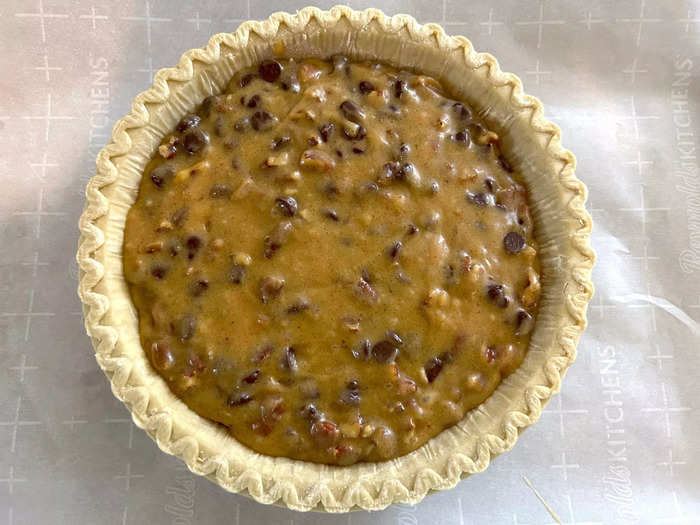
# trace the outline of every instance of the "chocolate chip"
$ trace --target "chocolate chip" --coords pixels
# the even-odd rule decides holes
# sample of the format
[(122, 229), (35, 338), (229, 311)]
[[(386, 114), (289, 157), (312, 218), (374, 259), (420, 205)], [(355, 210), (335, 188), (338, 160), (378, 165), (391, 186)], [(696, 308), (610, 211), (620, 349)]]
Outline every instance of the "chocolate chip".
[(191, 286), (191, 294), (195, 297), (202, 295), (209, 287), (209, 281), (206, 279), (199, 279), (194, 282)]
[(411, 148), (408, 144), (404, 143), (402, 143), (399, 148), (399, 152), (400, 156), (406, 156), (410, 153), (411, 149)]
[(489, 205), (491, 199), (490, 196), (482, 192), (477, 193), (467, 192), (467, 199), (474, 204), (478, 206), (485, 206)]
[(254, 94), (247, 102), (246, 104), (248, 108), (253, 108), (257, 107), (261, 100), (261, 99), (260, 95), (256, 94)]
[(292, 224), (288, 221), (283, 221), (276, 226), (264, 240), (264, 252), (263, 250), (264, 257), (268, 259), (272, 257), (281, 246), (287, 241), (292, 229)]
[(221, 97), (217, 95), (212, 95), (205, 98), (202, 103), (199, 109), (200, 113), (206, 118), (210, 115), (212, 108), (218, 105), (221, 100)]
[(253, 73), (247, 73), (240, 78), (239, 82), (239, 86), (241, 87), (245, 87), (257, 76)]
[(452, 109), (456, 115), (460, 120), (466, 120), (471, 118), (471, 112), (463, 103), (457, 102), (452, 105)]
[(259, 66), (258, 73), (262, 79), (267, 82), (273, 82), (277, 80), (281, 74), (282, 68), (280, 63), (274, 60), (268, 60), (264, 60)]
[(523, 237), (520, 233), (514, 232), (509, 232), (504, 236), (503, 241), (504, 246), (506, 251), (510, 254), (518, 254), (524, 249), (525, 245), (525, 241)]
[(178, 209), (172, 214), (171, 218), (171, 222), (177, 227), (182, 226), (186, 220), (188, 215), (188, 207), (183, 207)]
[(409, 235), (413, 235), (419, 232), (419, 227), (412, 223), (409, 223), (407, 231), (408, 236)]
[[(361, 400), (361, 396), (357, 386), (355, 388), (351, 388), (349, 382), (345, 389), (342, 390), (339, 396), (339, 403), (350, 406), (355, 406), (359, 405)], [(353, 383), (357, 384), (357, 380)]]
[(265, 131), (272, 128), (278, 120), (278, 118), (272, 114), (264, 110), (256, 111), (251, 117), (251, 125), (254, 130), (259, 131)]
[(246, 270), (245, 266), (239, 265), (234, 263), (229, 272), (229, 279), (232, 283), (237, 284), (241, 284), (244, 279), (246, 274)]
[(188, 249), (195, 252), (201, 247), (202, 243), (202, 239), (200, 236), (196, 235), (190, 235), (186, 240), (186, 245)]
[(228, 185), (224, 184), (214, 184), (210, 189), (209, 194), (210, 198), (216, 199), (221, 198), (227, 198), (231, 196), (232, 190)]
[(386, 333), (386, 335), (387, 339), (394, 343), (397, 346), (402, 346), (403, 344), (403, 340), (395, 331), (389, 330)]
[(175, 172), (175, 169), (169, 165), (163, 164), (151, 170), (150, 178), (153, 183), (156, 187), (161, 188), (172, 176)]
[(405, 90), (407, 86), (406, 82), (405, 81), (401, 79), (397, 79), (393, 84), (394, 92), (394, 96), (397, 98), (401, 98), (401, 97)]
[(337, 213), (334, 209), (326, 209), (322, 211), (322, 214), (327, 217), (334, 221), (339, 221), (339, 217)]
[(499, 155), (497, 159), (498, 164), (507, 172), (511, 173), (514, 171), (512, 167), (508, 161), (507, 161), (503, 155)]
[(461, 130), (456, 133), (453, 138), (455, 142), (465, 145), (468, 145), (470, 141), (470, 137), (468, 131), (464, 130)]
[(283, 136), (276, 139), (274, 139), (271, 145), (271, 149), (274, 150), (278, 150), (282, 149), (291, 143), (291, 137), (287, 136)]
[(494, 283), (490, 283), (487, 287), (487, 296), (494, 304), (500, 308), (506, 308), (510, 302), (508, 298), (505, 293), (503, 285)]
[(260, 370), (256, 369), (248, 375), (242, 379), (242, 381), (248, 384), (252, 384), (256, 382), (260, 374)]
[(484, 183), (486, 187), (489, 192), (493, 192), (496, 186), (496, 182), (491, 178), (484, 178)]
[(367, 81), (361, 81), (358, 86), (361, 93), (363, 94), (367, 94), (373, 91), (375, 91), (375, 87), (371, 82)]
[(398, 258), (399, 253), (403, 247), (403, 243), (400, 241), (395, 241), (389, 248), (387, 252), (388, 255), (390, 259), (395, 260)]
[(161, 264), (154, 264), (151, 268), (150, 272), (153, 277), (160, 280), (164, 278), (168, 272), (168, 268), (165, 266)]
[(383, 340), (374, 344), (371, 351), (374, 359), (380, 363), (386, 364), (394, 361), (399, 353), (399, 349), (393, 341)]
[(183, 142), (185, 149), (190, 155), (193, 155), (204, 149), (209, 142), (209, 135), (203, 130), (197, 127), (198, 128), (192, 128), (186, 131), (183, 136)]
[(246, 117), (243, 117), (239, 119), (234, 123), (234, 130), (238, 132), (243, 132), (247, 130), (250, 125), (250, 119)]
[(291, 346), (285, 347), (284, 354), (282, 360), (282, 366), (287, 369), (293, 371), (297, 369), (298, 367), (295, 348)]
[(179, 329), (179, 337), (181, 341), (185, 341), (190, 339), (194, 334), (196, 329), (197, 323), (196, 318), (192, 314), (186, 313), (182, 318), (180, 322)]
[(298, 208), (297, 201), (293, 197), (290, 196), (286, 197), (278, 197), (275, 201), (278, 207), (286, 217), (293, 217), (296, 213)]
[(354, 102), (350, 100), (346, 100), (341, 103), (339, 107), (345, 118), (353, 122), (359, 122), (365, 118), (365, 112)]
[(333, 133), (334, 129), (334, 124), (331, 122), (327, 122), (319, 127), (319, 131), (321, 138), (323, 142), (328, 142)]
[(249, 394), (243, 393), (241, 394), (233, 394), (228, 397), (227, 401), (227, 405), (230, 407), (241, 406), (246, 404), (250, 402), (254, 398)]
[(346, 139), (354, 141), (357, 140), (361, 140), (366, 137), (367, 131), (364, 126), (359, 125), (354, 131), (352, 131), (346, 128), (343, 128), (343, 134)]
[(186, 114), (180, 121), (176, 127), (177, 131), (183, 132), (193, 127), (197, 126), (201, 122), (201, 118), (195, 114)]
[(432, 357), (425, 366), (425, 372), (429, 383), (431, 383), (435, 380), (442, 370), (444, 365), (443, 361), (438, 357)]

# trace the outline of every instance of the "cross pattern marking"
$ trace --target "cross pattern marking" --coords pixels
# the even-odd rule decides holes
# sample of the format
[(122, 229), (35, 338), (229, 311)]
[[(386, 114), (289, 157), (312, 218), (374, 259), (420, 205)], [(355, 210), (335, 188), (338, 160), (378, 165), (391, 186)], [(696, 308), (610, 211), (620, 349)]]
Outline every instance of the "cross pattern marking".
[(605, 310), (608, 309), (615, 310), (618, 306), (615, 304), (607, 303), (607, 304), (603, 302), (603, 293), (597, 293), (596, 304), (589, 304), (589, 308), (593, 310), (597, 309), (600, 313), (600, 319), (605, 319)]
[(13, 455), (15, 453), (16, 447), (17, 434), (20, 427), (33, 426), (41, 425), (41, 421), (20, 420), (20, 412), (22, 397), (19, 395), (16, 405), (15, 415), (13, 420), (0, 422), (0, 426), (8, 426), (12, 428), (12, 435), (10, 451)]
[(25, 317), (25, 325), (24, 342), (28, 341), (31, 324), (31, 320), (35, 317), (50, 317), (56, 315), (52, 312), (34, 312), (33, 309), (35, 290), (31, 289), (29, 296), (29, 304), (26, 312), (11, 312), (1, 313), (0, 317)]
[(39, 180), (43, 182), (46, 180), (46, 168), (60, 167), (58, 163), (48, 163), (48, 153), (45, 149), (43, 156), (42, 161), (38, 162), (29, 163), (29, 165), (32, 169), (36, 168), (40, 168), (42, 170), (38, 176)]
[(647, 359), (651, 361), (655, 360), (657, 364), (659, 371), (662, 371), (662, 360), (667, 359), (673, 359), (675, 355), (671, 354), (661, 354), (660, 347), (658, 344), (655, 344), (656, 349), (656, 353), (648, 355)]
[(661, 382), (661, 389), (663, 406), (659, 407), (650, 407), (642, 408), (642, 412), (655, 413), (662, 413), (664, 418), (665, 428), (667, 437), (671, 438), (670, 417), (671, 414), (678, 414), (691, 411), (691, 407), (686, 407), (678, 406), (674, 407), (670, 406), (665, 383)]
[(122, 525), (126, 525), (128, 517), (128, 505), (125, 505), (123, 510), (122, 517)]
[(645, 272), (649, 273), (649, 261), (654, 260), (660, 260), (660, 257), (656, 256), (650, 256), (648, 253), (648, 246), (645, 242), (643, 249), (643, 255), (639, 256), (635, 256), (624, 254), (623, 257), (632, 260), (636, 260), (643, 261), (645, 265), (643, 265)]
[(94, 5), (91, 5), (91, 14), (84, 14), (79, 16), (80, 19), (87, 19), (91, 20), (92, 30), (95, 31), (96, 29), (96, 20), (107, 20), (109, 16), (103, 15), (97, 15), (96, 10)]
[(630, 67), (621, 71), (625, 74), (630, 74), (630, 84), (634, 85), (637, 77), (637, 73), (648, 73), (648, 69), (637, 69), (638, 58), (635, 58), (632, 63)]
[(693, 516), (685, 514), (681, 508), (678, 498), (677, 491), (672, 491), (673, 507), (676, 515), (656, 519), (656, 523), (670, 523), (677, 525), (695, 523), (700, 523), (700, 516), (696, 515)]
[(89, 421), (81, 419), (75, 419), (74, 416), (71, 416), (71, 419), (62, 421), (62, 424), (69, 426), (72, 433), (75, 429), (75, 426), (81, 424), (85, 424)]
[(622, 165), (629, 166), (637, 166), (637, 173), (640, 178), (643, 176), (642, 169), (645, 166), (653, 166), (653, 161), (645, 160), (644, 162), (641, 158), (641, 149), (637, 148), (637, 159), (632, 161), (626, 161), (622, 163)]
[(19, 370), (19, 382), (22, 383), (24, 382), (25, 374), (26, 371), (34, 370), (38, 370), (40, 368), (37, 366), (27, 366), (26, 362), (27, 362), (27, 354), (22, 354), (20, 365), (18, 366), (9, 367), (10, 370)]
[(41, 32), (42, 38), (42, 43), (46, 43), (46, 36), (45, 19), (61, 19), (68, 18), (67, 14), (46, 13), (43, 8), (43, 4), (42, 0), (38, 0), (38, 12), (34, 13), (16, 13), (15, 16), (19, 18), (38, 18), (40, 21)]
[(499, 25), (503, 25), (504, 23), (500, 21), (493, 21), (493, 8), (489, 8), (489, 12), (488, 21), (479, 22), (479, 24), (488, 28), (488, 35), (491, 36), (493, 35), (493, 28)]
[(52, 97), (50, 93), (48, 93), (47, 96), (46, 112), (44, 115), (32, 116), (22, 116), (23, 119), (28, 120), (43, 120), (45, 123), (45, 138), (46, 142), (49, 142), (50, 125), (52, 121), (63, 120), (74, 120), (78, 117), (68, 116), (58, 116), (52, 114)]
[(568, 463), (567, 464), (565, 452), (561, 452), (561, 463), (557, 464), (552, 464), (549, 468), (556, 469), (561, 469), (563, 473), (564, 481), (568, 481), (568, 471), (571, 470), (580, 468), (580, 464)]
[(46, 80), (48, 82), (50, 82), (50, 71), (60, 71), (64, 68), (55, 66), (49, 67), (48, 59), (48, 55), (44, 53), (43, 58), (44, 65), (42, 66), (35, 67), (32, 69), (39, 71), (44, 71)]
[(11, 465), (9, 468), (9, 473), (8, 477), (4, 478), (0, 478), (0, 483), (8, 483), (8, 488), (9, 494), (12, 495), (13, 493), (14, 485), (17, 483), (22, 483), (27, 482), (27, 478), (16, 478), (14, 475), (14, 467)]
[(152, 38), (152, 24), (155, 22), (169, 22), (173, 20), (169, 18), (155, 17), (151, 16), (150, 8), (150, 4), (147, 0), (145, 3), (145, 16), (140, 16), (122, 17), (123, 20), (141, 21), (145, 22), (146, 26), (146, 32), (148, 49), (151, 50)]
[(540, 1), (539, 19), (534, 21), (519, 21), (514, 23), (517, 25), (534, 25), (538, 26), (538, 35), (537, 48), (539, 49), (542, 43), (543, 29), (544, 25), (561, 25), (565, 23), (565, 20), (544, 20), (544, 4), (543, 0)]
[(668, 461), (658, 462), (655, 464), (658, 466), (668, 467), (670, 475), (673, 479), (674, 475), (674, 466), (679, 465), (685, 465), (688, 463), (685, 461), (674, 460), (673, 455), (673, 451), (671, 447), (669, 447), (668, 452)]
[(113, 418), (109, 419), (104, 419), (104, 422), (112, 424), (115, 423), (126, 423), (130, 424), (129, 429), (128, 448), (131, 449), (133, 444), (134, 428), (133, 420), (125, 418)]
[(671, 208), (661, 207), (647, 207), (645, 197), (645, 184), (640, 184), (640, 206), (632, 208), (620, 208), (619, 211), (626, 212), (641, 213), (642, 221), (642, 233), (645, 238), (647, 235), (647, 230), (646, 230), (648, 215), (649, 212), (668, 212)]
[(199, 13), (197, 10), (194, 18), (187, 19), (187, 23), (188, 22), (197, 24), (195, 26), (197, 31), (201, 30), (200, 29), (200, 23), (211, 23), (211, 19), (200, 18)]
[(536, 66), (534, 70), (529, 70), (525, 71), (526, 74), (535, 76), (537, 86), (540, 85), (540, 77), (547, 75), (551, 75), (552, 71), (540, 70), (540, 61), (539, 58), (536, 62)]
[(152, 85), (154, 77), (156, 71), (153, 67), (153, 63), (151, 55), (146, 58), (146, 68), (141, 68), (136, 70), (139, 72), (149, 73), (149, 80)]
[(138, 474), (131, 474), (131, 462), (127, 462), (125, 474), (117, 475), (114, 476), (114, 479), (125, 479), (125, 491), (129, 492), (131, 484), (132, 479), (144, 478), (144, 475)]
[(38, 252), (34, 252), (34, 256), (33, 257), (32, 262), (22, 262), (21, 265), (24, 266), (31, 266), (32, 270), (32, 277), (37, 277), (38, 267), (42, 266), (49, 266), (49, 263), (45, 262), (39, 262), (39, 256)]
[(44, 187), (40, 188), (37, 209), (36, 211), (17, 211), (13, 212), (13, 215), (18, 216), (32, 216), (37, 218), (36, 231), (36, 239), (39, 239), (41, 234), (41, 221), (42, 217), (49, 216), (64, 216), (67, 214), (64, 212), (48, 212), (43, 209), (44, 191)]
[(588, 11), (586, 18), (578, 22), (586, 25), (588, 30), (590, 31), (592, 27), (592, 24), (596, 24), (605, 22), (605, 20), (603, 19), (594, 19), (593, 20), (591, 11)]
[(560, 394), (556, 396), (558, 408), (554, 410), (552, 409), (546, 409), (542, 411), (543, 415), (545, 413), (554, 414), (559, 416), (559, 423), (560, 435), (562, 438), (565, 436), (564, 425), (564, 416), (567, 414), (584, 414), (588, 413), (588, 409), (575, 409), (563, 410), (562, 397)]
[(636, 18), (625, 18), (617, 19), (616, 22), (629, 23), (638, 23), (637, 31), (636, 40), (635, 38), (636, 47), (640, 46), (642, 31), (643, 27), (645, 23), (658, 23), (664, 20), (660, 18), (644, 18), (645, 6), (645, 0), (640, 0), (640, 15)]
[(639, 131), (639, 122), (646, 120), (658, 120), (662, 117), (655, 115), (638, 115), (636, 108), (635, 100), (634, 96), (630, 96), (631, 114), (628, 116), (621, 116), (617, 117), (618, 120), (625, 121), (631, 121), (633, 126), (635, 140), (639, 142), (640, 138)]

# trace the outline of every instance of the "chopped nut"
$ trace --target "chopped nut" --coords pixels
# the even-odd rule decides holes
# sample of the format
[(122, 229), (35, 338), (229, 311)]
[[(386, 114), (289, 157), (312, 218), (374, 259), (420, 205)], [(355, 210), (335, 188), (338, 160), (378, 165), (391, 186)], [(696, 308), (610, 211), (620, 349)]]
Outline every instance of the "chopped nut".
[(145, 252), (148, 253), (152, 253), (159, 252), (162, 250), (163, 246), (163, 242), (161, 241), (158, 241), (147, 244), (145, 247)]
[(449, 302), (449, 296), (448, 292), (443, 289), (439, 288), (432, 288), (428, 293), (426, 298), (423, 303), (426, 307), (446, 307)]
[(389, 95), (387, 90), (376, 90), (370, 92), (367, 97), (367, 103), (371, 106), (375, 108), (380, 108), (386, 105), (388, 101)]
[(289, 155), (287, 152), (283, 152), (276, 155), (271, 155), (264, 161), (263, 166), (266, 167), (276, 167), (288, 165)]
[(536, 304), (540, 294), (541, 287), (538, 275), (533, 268), (528, 268), (528, 281), (521, 295), (521, 303), (527, 307), (531, 307)]
[(177, 172), (175, 176), (175, 182), (183, 182), (187, 180), (192, 176), (202, 171), (208, 170), (210, 166), (208, 160), (203, 160), (189, 167), (184, 169)]
[(220, 238), (217, 238), (212, 241), (212, 246), (213, 248), (218, 250), (222, 248), (224, 246), (225, 242), (224, 240)]
[(161, 232), (165, 232), (173, 230), (173, 226), (171, 222), (168, 220), (162, 220), (160, 224), (156, 230), (156, 231)]
[(273, 276), (263, 278), (260, 282), (260, 295), (261, 301), (265, 304), (279, 296), (285, 284), (285, 280), (280, 277)]
[(492, 131), (486, 131), (485, 133), (481, 133), (474, 136), (472, 135), (473, 140), (479, 145), (482, 146), (489, 144), (498, 143), (499, 139), (498, 135)]
[(336, 162), (329, 154), (324, 151), (316, 149), (308, 149), (303, 152), (299, 161), (300, 166), (306, 168), (317, 171), (328, 171), (335, 168)]
[(234, 193), (234, 198), (241, 199), (248, 195), (254, 184), (254, 180), (250, 177), (246, 177), (241, 183)]
[(300, 82), (305, 83), (320, 78), (322, 71), (318, 65), (310, 61), (305, 61), (299, 66), (299, 70), (298, 74)]
[(242, 266), (249, 266), (252, 262), (252, 257), (246, 253), (240, 252), (239, 252), (235, 254), (234, 259), (235, 264)]
[(167, 143), (161, 145), (158, 149), (159, 153), (162, 157), (166, 159), (170, 159), (174, 157), (177, 150), (177, 144), (179, 143), (179, 139), (174, 136), (170, 136)]

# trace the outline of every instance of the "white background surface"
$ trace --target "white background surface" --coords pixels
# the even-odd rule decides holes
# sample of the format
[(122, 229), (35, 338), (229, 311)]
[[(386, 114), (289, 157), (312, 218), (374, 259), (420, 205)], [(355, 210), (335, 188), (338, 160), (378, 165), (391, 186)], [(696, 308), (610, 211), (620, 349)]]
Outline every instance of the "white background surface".
[(3, 0), (0, 4), (0, 390), (0, 524), (77, 523), (124, 524), (160, 523), (369, 524), (542, 524), (554, 522), (522, 478), (526, 476), (565, 523), (700, 523), (700, 331), (700, 174), (697, 169), (700, 128), (700, 2), (635, 0), (581, 2), (545, 0), (486, 2), (460, 0), (350, 1), (354, 8), (377, 6), (389, 13), (408, 12), (423, 22), (442, 22), (449, 33), (467, 35), (478, 50), (494, 53), (504, 69), (522, 77), (526, 91), (542, 99), (549, 117), (562, 127), (564, 144), (579, 157), (578, 176), (588, 185), (599, 261), (594, 271), (597, 293), (589, 313), (590, 326), (579, 347), (579, 357), (539, 423), (524, 433), (513, 451), (498, 458), (487, 471), (417, 505), (342, 516), (307, 515), (257, 504), (192, 475), (133, 425), (125, 408), (113, 397), (84, 334), (76, 288), (77, 219), (83, 205), (83, 189), (113, 123), (127, 112), (132, 98), (149, 86), (155, 70), (175, 64), (183, 51), (203, 45), (211, 34), (234, 30), (243, 19), (262, 19), (275, 10), (293, 10), (304, 5), (287, 0), (68, 2)]

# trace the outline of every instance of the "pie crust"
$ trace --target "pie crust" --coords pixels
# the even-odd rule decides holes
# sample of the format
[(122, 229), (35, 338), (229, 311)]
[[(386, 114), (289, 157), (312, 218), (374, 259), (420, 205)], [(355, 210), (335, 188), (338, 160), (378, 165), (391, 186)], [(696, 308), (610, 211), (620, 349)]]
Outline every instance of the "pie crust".
[[(590, 277), (595, 255), (590, 246), (591, 218), (585, 209), (586, 187), (574, 176), (575, 157), (560, 145), (560, 129), (542, 117), (542, 106), (536, 98), (523, 94), (519, 78), (501, 71), (493, 56), (475, 53), (468, 39), (448, 36), (435, 24), (420, 25), (407, 14), (390, 17), (375, 9), (356, 11), (341, 6), (325, 11), (309, 7), (293, 15), (278, 12), (263, 22), (245, 22), (235, 33), (214, 35), (205, 48), (185, 52), (177, 67), (160, 70), (152, 88), (136, 96), (129, 114), (114, 125), (111, 141), (98, 155), (96, 173), (86, 188), (86, 206), (79, 222), (81, 234), (77, 258), (80, 269), (79, 295), (83, 303), (86, 329), (95, 347), (97, 361), (111, 382), (113, 393), (130, 409), (134, 422), (156, 440), (160, 448), (183, 459), (194, 473), (206, 476), (227, 490), (247, 495), (260, 502), (282, 504), (294, 510), (348, 511), (359, 508), (377, 510), (394, 503), (416, 503), (432, 491), (450, 488), (467, 475), (485, 470), (491, 458), (511, 448), (522, 430), (537, 421), (544, 405), (560, 388), (563, 375), (576, 356), (576, 344), (586, 325), (586, 308), (594, 290)], [(143, 169), (160, 142), (185, 113), (195, 108), (205, 97), (221, 90), (237, 70), (276, 55), (297, 57), (328, 56), (341, 53), (356, 59), (380, 60), (396, 66), (415, 69), (443, 80), (457, 95), (471, 104), (491, 129), (495, 130), (527, 185), (542, 265), (542, 294), (539, 313), (527, 356), (519, 369), (500, 384), (495, 393), (458, 423), (410, 454), (390, 461), (339, 467), (260, 455), (237, 442), (225, 430), (187, 408), (153, 369), (140, 345), (136, 312), (124, 280), (121, 255), (126, 214), (135, 199)]]

